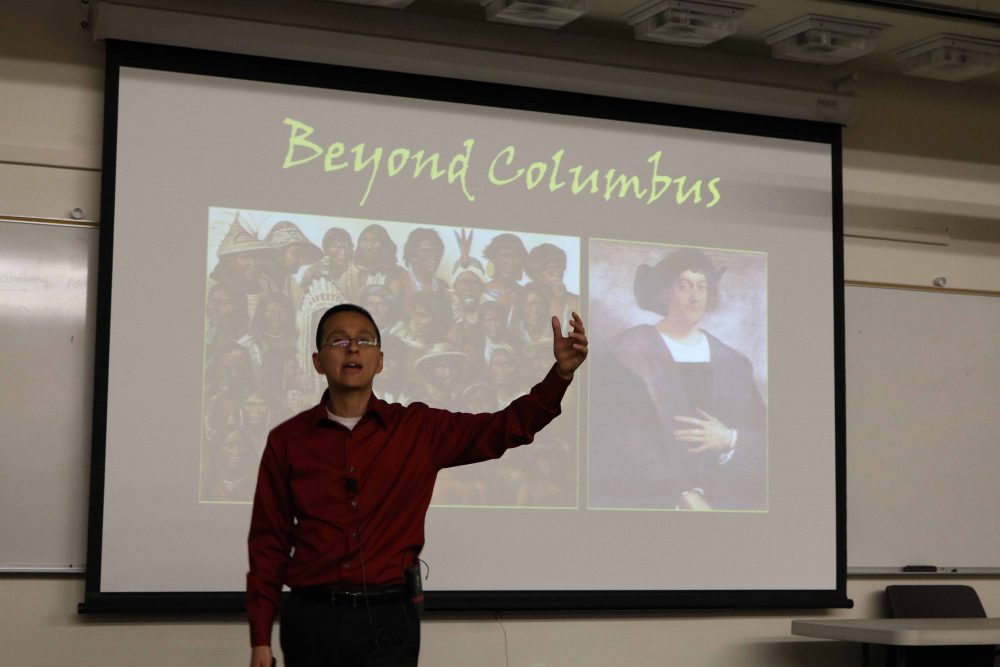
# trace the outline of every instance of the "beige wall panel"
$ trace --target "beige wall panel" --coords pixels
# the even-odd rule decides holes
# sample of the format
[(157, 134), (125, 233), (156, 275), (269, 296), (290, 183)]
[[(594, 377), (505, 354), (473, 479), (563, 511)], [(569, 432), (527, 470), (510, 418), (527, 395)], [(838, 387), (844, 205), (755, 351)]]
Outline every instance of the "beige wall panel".
[[(882, 590), (891, 583), (928, 583), (934, 579), (861, 577), (849, 580), (848, 593), (857, 605), (851, 610), (727, 614), (702, 613), (662, 617), (639, 615), (598, 618), (578, 615), (570, 619), (510, 616), (501, 622), (480, 616), (470, 620), (428, 620), (423, 625), (422, 665), (457, 667), (506, 667), (508, 653), (510, 667), (584, 667), (690, 665), (701, 667), (830, 667), (860, 663), (860, 648), (853, 644), (794, 638), (789, 633), (792, 618), (824, 616), (860, 618), (883, 614)], [(74, 609), (83, 596), (83, 581), (78, 578), (14, 578), (0, 578), (0, 598), (12, 602), (0, 607), (0, 627), (17, 640), (7, 644), (6, 660), (21, 667), (48, 667), (65, 664), (77, 667), (122, 667), (141, 664), (145, 667), (214, 667), (245, 664), (249, 657), (246, 626), (239, 617), (149, 617), (115, 618), (78, 616)], [(1000, 581), (993, 579), (963, 579), (977, 588), (988, 613), (1000, 616)]]
[[(72, 0), (48, 0), (41, 2), (17, 1), (4, 3), (4, 16), (0, 26), (0, 161), (37, 161), (27, 149), (38, 149), (42, 164), (62, 164), (71, 159), (75, 166), (99, 167), (103, 102), (104, 46), (93, 43), (90, 31), (81, 28), (81, 4)], [(57, 151), (59, 162), (48, 161), (52, 151)]]
[(862, 99), (861, 114), (844, 132), (844, 148), (988, 165), (1000, 165), (1000, 132), (995, 132), (997, 112), (1000, 107), (1000, 90), (976, 85), (972, 82), (961, 85), (911, 77), (860, 72), (857, 95)]
[[(848, 593), (855, 602), (855, 609), (838, 611), (767, 612), (731, 614), (695, 613), (661, 616), (622, 615), (593, 618), (585, 616), (568, 619), (512, 616), (502, 621), (480, 617), (470, 620), (431, 620), (424, 623), (421, 665), (456, 667), (506, 667), (508, 654), (510, 667), (584, 667), (688, 665), (703, 667), (801, 667), (830, 667), (860, 663), (861, 649), (853, 644), (794, 638), (789, 633), (792, 618), (823, 616), (857, 618), (883, 614), (881, 590), (891, 583), (925, 583), (932, 580), (864, 578), (848, 581)], [(49, 667), (54, 664), (81, 667), (112, 667), (141, 664), (145, 667), (242, 665), (250, 659), (246, 628), (240, 617), (134, 617), (130, 619), (78, 616), (75, 605), (83, 598), (83, 581), (78, 578), (17, 578), (0, 578), (0, 598), (14, 602), (0, 607), (0, 627), (17, 640), (7, 645), (7, 660), (22, 667)], [(1000, 583), (995, 579), (972, 579), (989, 614), (1000, 615)]]
[(0, 215), (57, 218), (69, 218), (72, 210), (77, 207), (82, 209), (85, 220), (99, 221), (100, 217), (100, 172), (87, 170), (57, 168), (5, 163), (0, 162), (0, 191), (3, 195), (0, 199)]
[(948, 246), (939, 246), (870, 239), (847, 238), (845, 242), (845, 279), (851, 280), (893, 283), (930, 287), (936, 277), (945, 277), (949, 288), (1000, 291), (1000, 242), (971, 241), (962, 239), (952, 239)]

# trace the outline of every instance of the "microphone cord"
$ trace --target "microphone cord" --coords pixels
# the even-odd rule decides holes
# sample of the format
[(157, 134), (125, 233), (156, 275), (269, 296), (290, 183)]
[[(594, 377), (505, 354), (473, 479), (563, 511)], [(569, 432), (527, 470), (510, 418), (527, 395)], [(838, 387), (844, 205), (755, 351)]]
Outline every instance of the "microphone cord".
[[(383, 634), (387, 628), (379, 628), (374, 619), (368, 595), (366, 565), (363, 547), (363, 537), (361, 529), (361, 523), (360, 502), (354, 504), (359, 557), (361, 562), (362, 582), (362, 594), (368, 619), (373, 632), (375, 646), (377, 650), (385, 652), (386, 650), (382, 643), (384, 639)], [(358, 481), (351, 476), (347, 481), (347, 487), (357, 500), (358, 496)], [(404, 603), (402, 609), (408, 626), (410, 621), (408, 611)]]
[(503, 634), (504, 643), (505, 663), (506, 667), (510, 667), (509, 652), (509, 645), (507, 632), (503, 620), (503, 611), (495, 611), (495, 617), (498, 621)]

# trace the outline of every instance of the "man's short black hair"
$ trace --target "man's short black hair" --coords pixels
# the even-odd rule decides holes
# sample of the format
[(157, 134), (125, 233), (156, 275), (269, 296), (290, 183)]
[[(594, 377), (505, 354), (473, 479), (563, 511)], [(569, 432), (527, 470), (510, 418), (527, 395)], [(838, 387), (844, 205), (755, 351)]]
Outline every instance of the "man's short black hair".
[(345, 303), (341, 303), (330, 308), (322, 315), (317, 325), (316, 338), (316, 342), (317, 352), (321, 349), (323, 342), (322, 338), (324, 323), (331, 317), (339, 313), (346, 312), (352, 312), (363, 316), (370, 321), (375, 330), (377, 342), (381, 345), (381, 338), (378, 326), (371, 314), (364, 308), (355, 304)]

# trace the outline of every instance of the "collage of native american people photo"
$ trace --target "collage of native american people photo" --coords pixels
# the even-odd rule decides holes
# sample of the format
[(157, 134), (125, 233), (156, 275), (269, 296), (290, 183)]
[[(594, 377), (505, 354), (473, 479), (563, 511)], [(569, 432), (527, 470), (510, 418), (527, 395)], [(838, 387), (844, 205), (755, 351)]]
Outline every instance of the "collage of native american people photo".
[[(539, 382), (553, 365), (551, 315), (565, 323), (580, 306), (579, 238), (372, 221), (212, 208), (209, 215), (201, 484), (201, 502), (251, 502), (256, 480), (256, 470), (269, 430), (289, 417), (316, 404), (325, 387), (325, 379), (312, 368), (316, 326), (324, 311), (340, 302), (355, 303), (369, 310), (380, 328), (385, 369), (374, 380), (377, 397), (404, 405), (416, 401), (455, 411), (486, 412), (498, 410)], [(578, 387), (573, 385), (563, 402), (563, 416), (536, 438), (536, 442), (485, 464), (440, 472), (433, 500), (434, 505), (546, 507), (578, 506)]]

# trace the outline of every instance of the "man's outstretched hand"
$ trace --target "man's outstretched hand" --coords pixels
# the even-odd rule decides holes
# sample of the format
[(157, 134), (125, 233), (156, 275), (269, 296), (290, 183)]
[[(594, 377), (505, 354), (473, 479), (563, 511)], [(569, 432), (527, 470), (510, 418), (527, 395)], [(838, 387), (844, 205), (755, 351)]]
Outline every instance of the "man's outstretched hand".
[(570, 379), (586, 358), (588, 353), (588, 343), (582, 319), (577, 313), (573, 311), (571, 319), (571, 325), (569, 335), (563, 336), (560, 321), (557, 316), (553, 316), (551, 321), (553, 332), (553, 350), (558, 372), (563, 379)]

